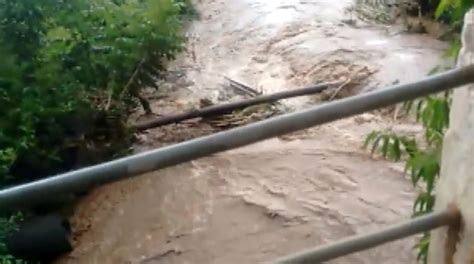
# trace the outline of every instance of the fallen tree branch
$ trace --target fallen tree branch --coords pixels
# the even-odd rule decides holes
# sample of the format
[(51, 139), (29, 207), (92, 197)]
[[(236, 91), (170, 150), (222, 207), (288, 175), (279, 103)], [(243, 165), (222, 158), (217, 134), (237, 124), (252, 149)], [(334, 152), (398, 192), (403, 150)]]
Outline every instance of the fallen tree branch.
[(225, 77), (229, 82), (231, 87), (240, 92), (253, 97), (256, 96), (262, 95), (262, 93), (248, 86), (236, 81), (231, 79), (227, 77)]
[(320, 93), (334, 85), (341, 85), (339, 81), (334, 83), (326, 83), (304, 88), (290, 90), (267, 95), (263, 95), (245, 100), (207, 107), (200, 109), (163, 117), (153, 120), (137, 124), (133, 126), (136, 130), (141, 131), (161, 126), (180, 122), (186, 120), (200, 117), (203, 118), (212, 116), (225, 114), (236, 110), (245, 108), (249, 106), (266, 103), (270, 103), (289, 98), (314, 94)]
[(329, 99), (329, 101), (332, 101), (339, 93), (343, 88), (349, 84), (352, 80), (351, 78), (348, 78), (346, 81), (339, 86)]
[(139, 63), (135, 69), (131, 76), (122, 90), (119, 96), (120, 96), (121, 99), (124, 95), (129, 89), (131, 85), (132, 85), (136, 78), (141, 68), (145, 61), (146, 57), (144, 56)]

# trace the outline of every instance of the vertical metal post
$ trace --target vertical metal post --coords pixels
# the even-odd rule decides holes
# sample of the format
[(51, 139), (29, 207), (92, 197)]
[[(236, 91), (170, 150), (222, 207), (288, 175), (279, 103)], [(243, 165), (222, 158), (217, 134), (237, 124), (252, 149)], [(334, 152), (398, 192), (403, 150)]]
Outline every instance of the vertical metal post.
[[(444, 137), (440, 179), (437, 184), (435, 211), (441, 211), (450, 206), (458, 207), (463, 217), (462, 225), (443, 228), (432, 232), (429, 254), (429, 264), (474, 264), (474, 84), (470, 84), (454, 91), (450, 117), (450, 127)], [(458, 60), (458, 67), (474, 64), (474, 9), (466, 14), (464, 21), (464, 28), (462, 34), (462, 48)]]

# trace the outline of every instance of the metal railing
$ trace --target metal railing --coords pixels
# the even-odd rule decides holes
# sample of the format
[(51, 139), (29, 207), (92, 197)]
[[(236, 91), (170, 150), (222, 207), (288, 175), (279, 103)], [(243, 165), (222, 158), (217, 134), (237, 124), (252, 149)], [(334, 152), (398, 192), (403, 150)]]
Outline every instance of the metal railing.
[(103, 184), (112, 182), (197, 159), (217, 153), (251, 144), (256, 142), (312, 127), (395, 104), (451, 89), (474, 82), (474, 65), (438, 74), (414, 83), (399, 85), (331, 102), (302, 111), (283, 115), (241, 127), (206, 136), (150, 151), (55, 176), (41, 180), (0, 191), (0, 210), (29, 206), (66, 194), (84, 191)]
[(428, 214), (411, 220), (401, 224), (396, 225), (368, 234), (357, 236), (328, 245), (313, 249), (306, 250), (301, 252), (284, 257), (273, 262), (275, 264), (312, 264), (319, 263), (331, 260), (357, 252), (372, 248), (390, 242), (420, 233), (432, 230), (439, 227), (455, 224), (460, 221), (460, 214), (457, 209), (453, 208), (442, 212)]
[[(99, 185), (112, 182), (197, 159), (217, 153), (251, 144), (260, 141), (341, 119), (384, 107), (462, 86), (474, 82), (474, 64), (442, 73), (413, 83), (400, 85), (355, 96), (324, 104), (302, 111), (283, 115), (237, 128), (173, 145), (70, 172), (30, 183), (6, 189), (0, 191), (0, 210), (14, 209), (28, 207), (46, 201), (51, 200), (61, 195), (87, 190)], [(276, 261), (276, 263), (317, 263), (382, 244), (397, 239), (436, 228), (442, 226), (456, 223), (460, 217), (458, 211), (448, 211), (440, 213), (434, 213), (376, 233), (350, 239), (325, 247), (296, 254)]]

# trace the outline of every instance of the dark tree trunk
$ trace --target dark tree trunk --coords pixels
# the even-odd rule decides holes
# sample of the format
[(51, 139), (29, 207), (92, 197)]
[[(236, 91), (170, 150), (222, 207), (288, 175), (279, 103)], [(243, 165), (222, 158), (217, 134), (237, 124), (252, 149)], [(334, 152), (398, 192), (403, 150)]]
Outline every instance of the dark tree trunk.
[(220, 105), (216, 105), (200, 109), (168, 116), (163, 117), (135, 125), (134, 128), (141, 131), (161, 126), (179, 122), (190, 119), (201, 117), (201, 118), (219, 115), (226, 114), (235, 110), (242, 109), (254, 105), (266, 103), (272, 103), (282, 99), (320, 93), (338, 83), (330, 83), (328, 84), (321, 84), (315, 86), (285, 91), (273, 94), (259, 96), (249, 99)]

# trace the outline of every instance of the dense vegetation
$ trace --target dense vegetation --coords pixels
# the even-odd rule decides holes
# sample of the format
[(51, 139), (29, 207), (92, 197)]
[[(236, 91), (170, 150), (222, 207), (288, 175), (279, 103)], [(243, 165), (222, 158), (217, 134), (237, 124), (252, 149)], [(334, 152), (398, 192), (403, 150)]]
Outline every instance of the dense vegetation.
[(17, 229), (17, 224), (21, 219), (21, 215), (17, 214), (15, 214), (8, 217), (1, 217), (0, 220), (0, 263), (5, 264), (18, 264), (27, 263), (24, 261), (16, 258), (12, 256), (8, 253), (8, 250), (4, 242), (6, 236), (12, 232), (16, 229)]
[(181, 26), (179, 14), (184, 3), (168, 0), (0, 0), (0, 54), (3, 59), (0, 67), (0, 110), (2, 117), (0, 124), (0, 187), (13, 182), (24, 181), (84, 165), (109, 157), (121, 147), (111, 144), (126, 142), (126, 131), (124, 123), (128, 112), (139, 100), (147, 112), (151, 110), (140, 94), (140, 87), (153, 86), (165, 60), (172, 59), (182, 48)]
[[(154, 87), (168, 60), (172, 59), (183, 47), (183, 17), (192, 13), (191, 0), (0, 0), (0, 91), (0, 188), (32, 180), (112, 158), (126, 152), (131, 140), (131, 135), (126, 125), (127, 116), (137, 105), (141, 105), (147, 113), (151, 111), (147, 101), (139, 94), (142, 87)], [(0, 218), (0, 256), (6, 256), (5, 247), (1, 242), (6, 232), (13, 229), (16, 218)], [(0, 263), (8, 263), (6, 257)]]
[[(449, 114), (451, 102), (451, 93), (447, 92), (439, 95), (429, 96), (416, 102), (408, 102), (404, 104), (405, 109), (409, 112), (415, 108), (416, 118), (423, 126), (425, 133), (424, 142), (417, 142), (414, 138), (403, 135), (398, 135), (390, 131), (375, 131), (368, 135), (365, 146), (372, 145), (372, 152), (379, 150), (384, 157), (397, 161), (405, 158), (406, 171), (410, 173), (412, 180), (414, 186), (418, 186), (422, 190), (419, 194), (414, 204), (414, 215), (416, 216), (432, 212), (435, 201), (435, 186), (440, 172), (440, 168), (442, 145), (444, 134), (449, 126)], [(455, 29), (460, 30), (460, 26), (465, 13), (474, 6), (474, 0), (425, 0), (421, 2), (436, 8), (433, 11), (437, 19), (441, 18)], [(427, 231), (417, 245), (419, 251), (418, 258), (422, 262), (427, 263), (427, 255), (429, 247), (430, 235)], [(460, 40), (457, 39), (453, 43), (452, 50), (449, 55), (456, 57), (460, 47)]]
[(434, 3), (436, 7), (435, 14), (438, 19), (443, 15), (447, 16), (450, 23), (457, 23), (462, 20), (466, 12), (474, 6), (474, 0), (423, 0), (429, 2), (432, 4)]

